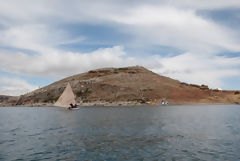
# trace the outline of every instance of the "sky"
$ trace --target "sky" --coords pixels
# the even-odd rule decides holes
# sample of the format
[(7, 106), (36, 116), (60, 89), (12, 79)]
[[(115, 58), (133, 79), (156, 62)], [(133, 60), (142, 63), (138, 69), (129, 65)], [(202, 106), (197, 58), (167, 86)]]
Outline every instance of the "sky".
[(240, 90), (240, 0), (120, 0), (33, 0), (0, 0), (0, 95), (20, 95), (47, 85), (65, 77), (99, 68), (110, 67), (122, 67), (139, 65), (159, 74), (188, 83), (197, 84), (205, 84), (212, 88)]

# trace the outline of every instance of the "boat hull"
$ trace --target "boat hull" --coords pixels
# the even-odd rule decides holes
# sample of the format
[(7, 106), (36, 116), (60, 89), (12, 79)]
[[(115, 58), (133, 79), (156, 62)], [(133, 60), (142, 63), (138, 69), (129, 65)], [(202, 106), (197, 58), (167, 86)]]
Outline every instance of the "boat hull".
[(67, 109), (72, 110), (79, 110), (80, 108), (81, 107), (72, 108), (70, 107)]

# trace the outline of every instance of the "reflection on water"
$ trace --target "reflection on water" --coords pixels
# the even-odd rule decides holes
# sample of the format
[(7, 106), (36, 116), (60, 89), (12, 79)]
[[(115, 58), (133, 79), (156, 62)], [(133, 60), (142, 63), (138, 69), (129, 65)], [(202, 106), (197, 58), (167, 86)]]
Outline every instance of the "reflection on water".
[(62, 108), (48, 107), (50, 108), (34, 108), (22, 107), (0, 108), (0, 160), (185, 160), (240, 160), (240, 110), (239, 106), (164, 106), (160, 107), (84, 107), (79, 110), (73, 111), (69, 111)]

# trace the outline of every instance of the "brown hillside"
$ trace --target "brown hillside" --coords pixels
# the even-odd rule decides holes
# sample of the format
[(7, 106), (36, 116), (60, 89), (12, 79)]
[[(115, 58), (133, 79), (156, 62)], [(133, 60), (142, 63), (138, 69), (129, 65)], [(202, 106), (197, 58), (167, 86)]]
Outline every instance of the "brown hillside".
[(19, 97), (17, 96), (12, 96), (0, 95), (0, 106), (15, 106), (17, 101), (18, 101)]
[(136, 66), (135, 67), (117, 68), (106, 68), (94, 70), (85, 73), (72, 76), (61, 80), (42, 88), (21, 96), (16, 105), (36, 105), (51, 104), (55, 102), (61, 94), (66, 86), (67, 82), (69, 82), (77, 98), (77, 102), (82, 105), (103, 104), (116, 105), (124, 103), (132, 105), (137, 104), (150, 104), (155, 105), (160, 104), (163, 99), (168, 100), (172, 104), (201, 103), (226, 103), (231, 104), (240, 102), (240, 95), (235, 93), (232, 91), (227, 91), (209, 90), (207, 86), (191, 85), (174, 80), (167, 77), (161, 76), (142, 67)]

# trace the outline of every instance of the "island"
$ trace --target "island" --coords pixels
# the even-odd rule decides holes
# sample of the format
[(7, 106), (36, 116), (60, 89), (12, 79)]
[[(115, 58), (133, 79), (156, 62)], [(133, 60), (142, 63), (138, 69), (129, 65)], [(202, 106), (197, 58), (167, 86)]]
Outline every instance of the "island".
[(240, 104), (240, 92), (236, 90), (231, 90), (209, 89), (207, 85), (200, 85), (184, 83), (155, 73), (141, 66), (132, 66), (134, 67), (111, 68), (106, 68), (91, 70), (85, 73), (74, 75), (63, 79), (44, 87), (23, 95), (14, 97), (15, 96), (6, 96), (0, 95), (0, 106), (53, 106), (66, 87), (67, 83), (70, 83), (78, 105), (83, 106), (120, 106), (161, 105), (163, 101), (169, 102), (169, 105), (203, 104)]

